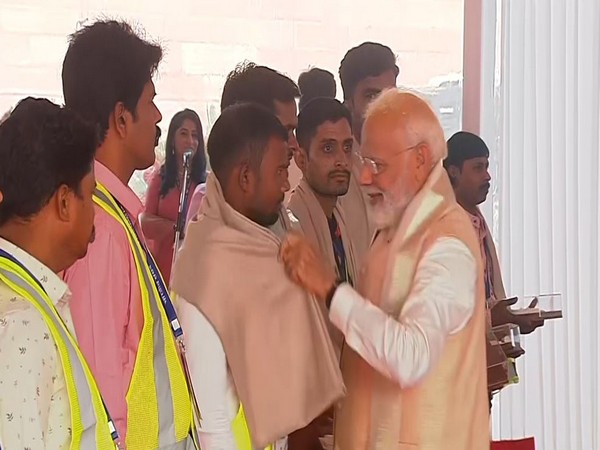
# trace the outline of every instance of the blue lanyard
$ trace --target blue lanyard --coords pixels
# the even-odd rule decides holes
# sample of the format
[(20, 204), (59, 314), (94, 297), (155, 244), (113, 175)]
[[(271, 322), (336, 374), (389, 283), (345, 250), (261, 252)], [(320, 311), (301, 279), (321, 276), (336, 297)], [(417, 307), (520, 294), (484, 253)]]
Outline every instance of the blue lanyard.
[[(31, 279), (35, 281), (45, 294), (48, 295), (47, 292), (37, 277), (35, 277), (27, 267), (20, 261), (15, 257), (9, 253), (2, 249), (0, 249), (0, 258), (4, 258), (12, 262), (21, 268)], [(108, 410), (101, 395), (100, 396), (107, 417), (109, 430), (111, 434), (113, 440), (119, 449), (119, 436), (113, 421), (112, 420)], [(55, 313), (67, 331), (69, 331), (59, 313)]]
[(123, 206), (113, 197), (113, 199), (119, 207), (134, 233), (136, 239), (144, 251), (146, 262), (151, 273), (152, 278), (159, 294), (165, 313), (170, 324), (175, 338), (178, 339), (183, 336), (183, 331), (179, 323), (175, 309), (170, 298), (170, 296), (154, 260), (147, 247), (140, 238), (129, 215)]
[[(166, 315), (169, 322), (176, 341), (179, 345), (181, 361), (190, 391), (191, 399), (194, 410), (194, 415), (201, 421), (201, 416), (194, 391), (190, 372), (185, 355), (186, 351), (183, 336), (183, 331), (179, 323), (175, 309), (173, 305), (166, 287), (154, 260), (147, 247), (140, 238), (129, 215), (123, 206), (109, 193), (114, 202), (118, 205), (125, 218), (133, 231), (137, 241), (144, 251), (147, 264), (159, 295)], [(191, 433), (195, 442), (198, 442), (195, 426), (192, 423)]]
[(346, 282), (352, 285), (353, 283), (347, 268), (347, 260), (344, 248), (339, 225), (334, 215), (328, 221), (336, 265), (338, 270), (341, 281)]
[(0, 257), (7, 259), (12, 262), (18, 266), (24, 271), (26, 272), (29, 277), (31, 277), (44, 292), (47, 296), (47, 293), (45, 289), (37, 277), (36, 277), (31, 273), (27, 267), (26, 267), (17, 259), (14, 256), (2, 249), (0, 249)]

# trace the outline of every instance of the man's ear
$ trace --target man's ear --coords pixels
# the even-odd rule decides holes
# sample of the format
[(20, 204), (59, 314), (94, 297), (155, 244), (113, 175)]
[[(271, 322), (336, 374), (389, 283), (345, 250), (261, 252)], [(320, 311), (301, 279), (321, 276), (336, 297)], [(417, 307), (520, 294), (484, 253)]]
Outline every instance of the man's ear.
[(127, 126), (128, 118), (131, 114), (125, 107), (124, 102), (117, 102), (114, 108), (109, 120), (113, 120), (114, 127), (117, 133), (121, 138), (125, 137), (127, 130)]
[(415, 153), (417, 168), (421, 168), (425, 163), (425, 161), (429, 158), (430, 152), (429, 148), (428, 147), (423, 145), (419, 145), (415, 150)]
[(447, 167), (447, 171), (452, 183), (456, 183), (461, 173), (460, 168), (454, 165), (451, 165)]
[(236, 178), (240, 188), (243, 193), (248, 193), (252, 191), (255, 177), (255, 174), (250, 165), (249, 161), (243, 161), (239, 166), (236, 170), (237, 174)]
[(299, 147), (294, 153), (294, 159), (296, 164), (303, 174), (304, 174), (305, 171), (307, 167), (308, 161), (308, 156), (306, 151), (301, 147)]
[(73, 205), (75, 194), (69, 187), (63, 184), (57, 190), (50, 200), (50, 203), (54, 203), (57, 215), (60, 221), (67, 222), (71, 220), (72, 213), (71, 209)]

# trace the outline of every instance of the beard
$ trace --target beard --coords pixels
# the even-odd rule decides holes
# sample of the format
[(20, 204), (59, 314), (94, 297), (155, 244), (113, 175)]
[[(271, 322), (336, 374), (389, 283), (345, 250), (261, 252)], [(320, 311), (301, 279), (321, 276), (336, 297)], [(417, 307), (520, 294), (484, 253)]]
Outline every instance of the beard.
[(403, 187), (402, 178), (400, 178), (392, 188), (387, 192), (371, 189), (366, 193), (379, 194), (382, 198), (376, 204), (369, 203), (370, 215), (377, 229), (384, 229), (390, 227), (399, 220), (408, 205), (414, 196)]
[(276, 207), (271, 210), (267, 210), (263, 207), (257, 206), (251, 209), (247, 217), (256, 223), (266, 228), (273, 226), (279, 219), (280, 213), (283, 203), (284, 198), (283, 195)]
[(273, 213), (271, 214), (261, 214), (257, 215), (254, 219), (255, 222), (262, 226), (266, 228), (268, 228), (274, 225), (279, 219), (279, 213)]
[[(349, 170), (337, 170), (329, 172), (326, 179), (324, 180), (314, 176), (307, 176), (306, 180), (313, 191), (317, 194), (323, 197), (336, 197), (343, 196), (348, 192), (351, 174)], [(345, 177), (347, 180), (338, 182), (333, 180), (337, 177)]]

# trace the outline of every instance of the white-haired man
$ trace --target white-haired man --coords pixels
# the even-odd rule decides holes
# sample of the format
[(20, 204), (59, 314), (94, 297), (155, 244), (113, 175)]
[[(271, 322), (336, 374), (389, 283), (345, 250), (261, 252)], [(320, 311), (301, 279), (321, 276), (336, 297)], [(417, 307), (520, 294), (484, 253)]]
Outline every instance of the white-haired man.
[(443, 131), (432, 109), (421, 99), (413, 94), (393, 89), (382, 94), (368, 109), (363, 129), (361, 183), (369, 196), (374, 219), (379, 230), (371, 246), (358, 281), (358, 292), (346, 284), (338, 283), (331, 271), (300, 236), (290, 236), (281, 249), (281, 255), (292, 278), (327, 304), (331, 321), (344, 333), (349, 348), (343, 351), (342, 365), (348, 393), (336, 415), (335, 446), (336, 450), (439, 450), (489, 450), (488, 404), (486, 387), (485, 326), (485, 297), (481, 274), (482, 266), (477, 238), (464, 211), (456, 202), (450, 182), (441, 163), (447, 153)]

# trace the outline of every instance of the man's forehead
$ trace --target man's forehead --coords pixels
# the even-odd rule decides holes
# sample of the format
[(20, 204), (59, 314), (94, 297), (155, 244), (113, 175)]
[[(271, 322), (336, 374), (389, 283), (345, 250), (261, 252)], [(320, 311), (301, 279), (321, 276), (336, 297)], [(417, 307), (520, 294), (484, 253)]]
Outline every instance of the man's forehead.
[(332, 138), (336, 138), (346, 139), (347, 137), (352, 138), (351, 126), (346, 118), (342, 118), (337, 121), (326, 121), (317, 126), (315, 135), (319, 136), (321, 138), (327, 138), (329, 135)]
[(479, 156), (481, 157), (476, 157), (465, 160), (465, 163), (468, 163), (469, 165), (486, 164), (489, 162), (489, 156)]
[(390, 88), (396, 87), (396, 76), (394, 71), (391, 69), (379, 75), (367, 77), (360, 81), (357, 86), (358, 90), (366, 91), (367, 90), (375, 90), (379, 91), (384, 90)]
[(267, 153), (271, 154), (277, 160), (283, 157), (287, 158), (291, 150), (290, 149), (287, 141), (283, 141), (279, 136), (273, 136), (268, 139), (267, 145)]
[(368, 118), (365, 123), (363, 129), (361, 148), (361, 152), (367, 152), (372, 154), (384, 152), (391, 148), (399, 148), (408, 146), (413, 144), (407, 131), (406, 127), (400, 125), (396, 119), (388, 115)]

